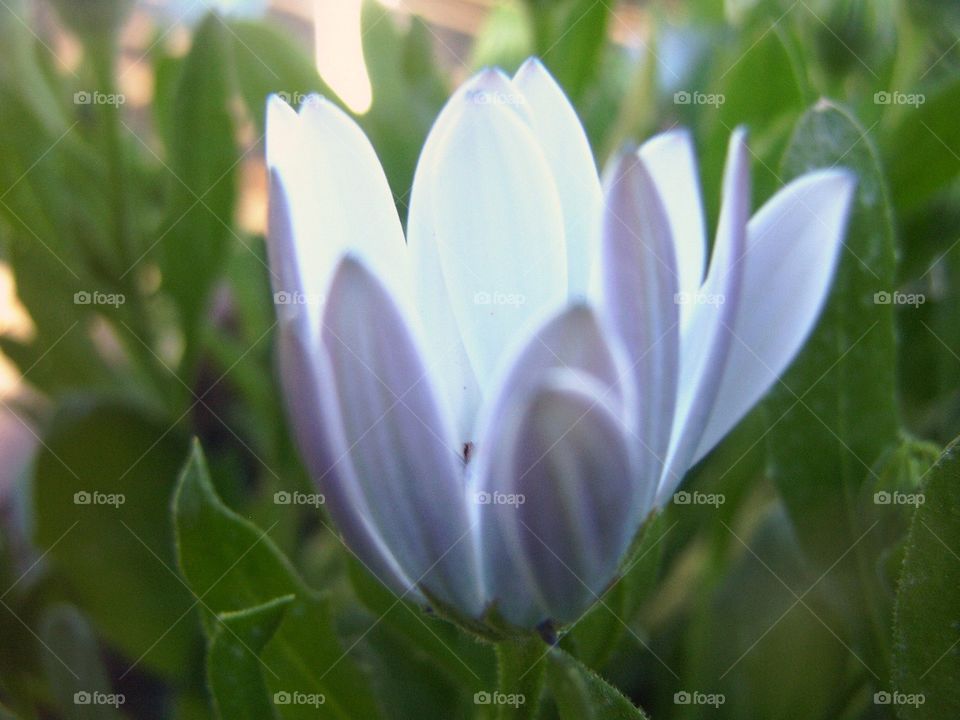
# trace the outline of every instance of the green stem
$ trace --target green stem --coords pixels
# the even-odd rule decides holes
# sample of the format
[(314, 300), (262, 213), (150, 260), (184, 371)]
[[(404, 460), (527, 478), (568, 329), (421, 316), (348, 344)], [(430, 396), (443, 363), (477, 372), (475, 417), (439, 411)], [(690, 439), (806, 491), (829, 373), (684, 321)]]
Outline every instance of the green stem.
[(547, 662), (548, 647), (537, 635), (522, 638), (507, 640), (497, 643), (496, 652), (498, 663), (498, 695), (494, 697), (496, 701), (496, 717), (501, 720), (535, 718), (537, 713), (544, 684), (544, 675)]

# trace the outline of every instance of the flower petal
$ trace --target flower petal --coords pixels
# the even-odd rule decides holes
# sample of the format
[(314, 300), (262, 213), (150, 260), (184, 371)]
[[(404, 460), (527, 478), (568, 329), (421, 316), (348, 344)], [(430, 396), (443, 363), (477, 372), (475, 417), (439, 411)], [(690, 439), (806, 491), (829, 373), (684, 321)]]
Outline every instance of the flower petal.
[(634, 423), (643, 452), (639, 470), (640, 478), (660, 477), (669, 445), (671, 424), (675, 409), (678, 361), (679, 322), (676, 298), (678, 289), (673, 241), (659, 193), (643, 159), (635, 153), (626, 153), (612, 166), (606, 177), (606, 209), (603, 227), (603, 306), (606, 319), (621, 341), (629, 362), (635, 383), (636, 409)]
[(278, 361), (284, 395), (298, 448), (310, 474), (324, 495), (324, 507), (345, 539), (345, 543), (367, 569), (398, 596), (418, 603), (425, 600), (411, 578), (403, 569), (377, 529), (370, 522), (370, 513), (351, 464), (345, 455), (346, 445), (336, 417), (330, 415), (331, 408), (325, 400), (337, 397), (330, 383), (330, 372), (325, 355), (317, 352), (316, 345), (305, 345), (304, 337), (281, 326), (278, 343)]
[[(454, 95), (436, 125), (421, 158), (411, 212), (411, 250), (420, 257), (436, 253), (453, 313), (461, 332), (466, 353), (481, 389), (489, 383), (504, 349), (531, 321), (563, 303), (567, 281), (561, 209), (552, 173), (537, 140), (513, 104), (521, 100), (509, 80), (495, 71), (485, 71)], [(431, 263), (418, 261), (418, 282)]]
[(598, 244), (602, 203), (602, 191), (590, 144), (574, 108), (561, 88), (539, 60), (530, 57), (521, 67), (514, 77), (514, 85), (524, 96), (534, 132), (539, 141), (553, 173), (561, 204), (564, 219), (568, 272), (568, 292), (571, 297), (582, 297), (586, 295)]
[(828, 294), (842, 242), (856, 182), (855, 176), (844, 170), (822, 170), (809, 173), (791, 182), (766, 203), (749, 222), (744, 261), (743, 295), (732, 326), (734, 337), (718, 395), (692, 461), (698, 461), (744, 416), (786, 369), (813, 328)]
[(660, 486), (657, 502), (662, 505), (682, 481), (714, 405), (734, 339), (731, 333), (732, 321), (740, 306), (746, 231), (750, 208), (750, 171), (745, 131), (739, 127), (731, 136), (724, 175), (723, 198), (716, 239), (707, 278), (696, 293), (684, 296), (689, 318), (682, 328), (680, 376), (670, 455)]
[[(278, 360), (281, 384), (294, 436), (308, 471), (325, 496), (325, 507), (346, 539), (347, 544), (365, 566), (381, 581), (399, 595), (404, 595), (417, 602), (423, 598), (403, 571), (377, 531), (370, 524), (365, 503), (355, 490), (358, 486), (347, 463), (339, 463), (343, 442), (329, 433), (336, 433), (337, 421), (325, 421), (323, 414), (323, 398), (335, 396), (324, 385), (330, 382), (330, 371), (324, 354), (319, 351), (319, 321), (315, 304), (298, 302), (278, 302)], [(293, 245), (292, 226), (282, 181), (275, 171), (271, 171), (271, 192), (268, 248), (275, 299), (285, 292), (288, 298), (303, 297), (303, 287)]]
[(686, 130), (678, 129), (655, 136), (642, 145), (639, 152), (657, 187), (661, 189), (661, 197), (674, 240), (680, 292), (693, 293), (699, 288), (704, 275), (706, 248), (706, 233), (695, 151), (690, 133)]
[[(527, 407), (533, 394), (554, 371), (561, 369), (577, 370), (596, 382), (598, 398), (611, 412), (622, 416), (623, 408), (620, 367), (593, 311), (585, 305), (574, 305), (548, 321), (521, 350), (497, 386), (496, 394), (488, 400), (482, 416), (474, 458), (471, 462), (468, 499), (475, 501), (511, 492), (508, 485), (511, 470), (504, 465), (505, 448), (514, 442), (520, 417)], [(535, 599), (526, 588), (525, 571), (510, 559), (511, 553), (500, 526), (503, 514), (512, 514), (512, 508), (489, 504), (477, 508), (486, 582), (491, 598), (500, 599), (500, 612), (519, 625), (535, 625), (539, 611)]]
[(461, 476), (460, 454), (450, 428), (439, 407), (418, 350), (402, 316), (386, 289), (358, 260), (348, 255), (339, 265), (332, 281), (322, 329), (323, 345), (329, 357), (335, 395), (335, 412), (330, 415), (340, 419), (347, 456), (372, 521), (409, 576), (441, 600), (475, 616), (481, 611), (482, 593), (476, 561), (474, 528), (469, 524)]
[(511, 461), (511, 492), (521, 499), (504, 524), (505, 537), (517, 539), (515, 546), (535, 585), (543, 617), (563, 623), (576, 621), (610, 583), (637, 527), (632, 521), (635, 491), (624, 424), (598, 399), (599, 386), (576, 372), (565, 370), (555, 372), (532, 398), (521, 418), (513, 447), (507, 451)]
[(303, 279), (303, 290), (307, 295), (320, 297), (328, 285), (336, 263), (345, 252), (355, 252), (386, 278), (393, 292), (406, 303), (408, 277), (402, 230), (391, 193), (381, 166), (369, 141), (359, 127), (347, 114), (322, 97), (315, 95), (306, 99), (298, 116), (280, 97), (272, 96), (268, 104), (267, 135), (267, 160), (269, 168), (282, 179), (290, 209), (296, 257)]
[(580, 371), (594, 378), (604, 388), (605, 402), (615, 406), (622, 405), (623, 358), (617, 359), (594, 311), (586, 304), (575, 304), (562, 311), (542, 325), (522, 347), (516, 357), (506, 364), (502, 379), (493, 384), (496, 389), (488, 401), (478, 435), (479, 451), (496, 452), (497, 439), (488, 437), (510, 405), (522, 404), (550, 370), (564, 368)]

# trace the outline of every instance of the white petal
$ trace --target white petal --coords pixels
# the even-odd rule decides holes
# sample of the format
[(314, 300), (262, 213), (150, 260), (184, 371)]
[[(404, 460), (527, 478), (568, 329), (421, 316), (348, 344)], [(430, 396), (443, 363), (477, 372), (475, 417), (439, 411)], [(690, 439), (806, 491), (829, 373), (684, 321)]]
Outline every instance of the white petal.
[(586, 295), (593, 265), (597, 261), (602, 202), (602, 191), (590, 144), (574, 108), (558, 84), (539, 60), (532, 58), (525, 62), (514, 77), (514, 84), (524, 96), (534, 132), (540, 143), (553, 173), (563, 212), (568, 266), (568, 291), (571, 297), (581, 297)]
[(543, 324), (521, 348), (517, 355), (507, 363), (500, 379), (493, 384), (494, 389), (483, 411), (478, 436), (478, 456), (496, 451), (497, 441), (487, 436), (493, 432), (510, 405), (526, 403), (530, 393), (539, 385), (550, 370), (566, 368), (581, 371), (595, 379), (604, 389), (604, 401), (613, 406), (621, 407), (623, 400), (624, 359), (615, 357), (614, 350), (604, 332), (594, 311), (587, 305), (575, 304), (556, 315)]
[(511, 101), (518, 98), (510, 81), (494, 71), (486, 71), (454, 96), (435, 127), (418, 169), (415, 205), (411, 210), (411, 221), (421, 212), (415, 234), (411, 225), (411, 245), (436, 243), (436, 251), (422, 247), (414, 253), (436, 254), (463, 343), (481, 390), (488, 384), (504, 349), (534, 320), (560, 305), (565, 297), (567, 282), (561, 208), (552, 175), (539, 144)]
[(828, 294), (843, 238), (856, 181), (852, 174), (843, 170), (825, 170), (809, 173), (791, 182), (762, 207), (749, 223), (746, 254), (744, 260), (743, 296), (732, 326), (734, 336), (719, 393), (693, 460), (701, 458), (744, 416), (786, 369), (813, 328)]
[(532, 578), (544, 617), (564, 623), (577, 621), (611, 581), (636, 529), (632, 521), (635, 487), (632, 481), (625, 427), (599, 400), (596, 387), (572, 371), (556, 371), (531, 400), (521, 420), (512, 447), (504, 449), (510, 458), (510, 490), (524, 501), (501, 519), (505, 534)]
[[(339, 463), (344, 445), (337, 432), (338, 420), (324, 421), (323, 399), (335, 396), (329, 389), (330, 371), (324, 354), (319, 351), (319, 313), (316, 305), (293, 302), (280, 302), (276, 304), (278, 316), (278, 361), (282, 389), (294, 436), (310, 475), (320, 487), (326, 499), (325, 507), (344, 536), (348, 545), (366, 567), (396, 593), (412, 600), (423, 600), (419, 592), (403, 571), (377, 531), (368, 522), (369, 513), (348, 463)], [(275, 298), (284, 292), (287, 298), (303, 297), (303, 286), (295, 252), (288, 206), (282, 182), (275, 171), (271, 171), (269, 237), (268, 250)]]
[(321, 96), (309, 96), (298, 115), (278, 97), (272, 96), (268, 105), (267, 134), (267, 159), (269, 167), (282, 178), (290, 208), (297, 259), (302, 272), (305, 294), (319, 298), (326, 288), (337, 261), (348, 251), (359, 255), (382, 275), (402, 301), (407, 301), (409, 276), (407, 271), (402, 230), (386, 178), (373, 148), (361, 129), (347, 114)]
[(641, 146), (640, 153), (660, 192), (676, 247), (677, 268), (679, 279), (679, 291), (693, 293), (700, 286), (704, 273), (706, 249), (706, 234), (695, 151), (690, 133), (685, 130), (679, 129), (666, 132), (652, 138)]
[(278, 320), (280, 326), (291, 326), (306, 339), (316, 338), (319, 326), (319, 313), (316, 309), (317, 304), (307, 302), (301, 265), (298, 259), (288, 195), (282, 178), (274, 168), (269, 170), (269, 207), (267, 247), (271, 283)]
[[(494, 493), (509, 493), (510, 470), (504, 465), (506, 448), (514, 442), (519, 423), (534, 394), (550, 376), (551, 371), (562, 369), (576, 370), (593, 379), (597, 389), (597, 400), (619, 417), (622, 413), (621, 384), (622, 372), (593, 312), (587, 306), (575, 305), (544, 324), (513, 361), (484, 410), (471, 467), (468, 499), (492, 498)], [(521, 625), (535, 625), (539, 611), (534, 597), (529, 593), (524, 569), (511, 560), (511, 552), (500, 528), (500, 515), (513, 512), (513, 508), (490, 504), (476, 506), (487, 588), (491, 599), (500, 599), (499, 608), (511, 621)]]
[(730, 330), (740, 304), (747, 222), (750, 210), (750, 189), (749, 158), (743, 129), (738, 129), (731, 135), (724, 176), (722, 205), (714, 249), (707, 277), (699, 291), (684, 297), (689, 319), (682, 329), (680, 383), (670, 456), (662, 481), (657, 502), (664, 503), (680, 483), (685, 472), (692, 464), (691, 460), (714, 405), (731, 348), (735, 341)]
[(424, 601), (412, 578), (404, 571), (378, 531), (370, 522), (371, 515), (345, 450), (346, 446), (337, 416), (330, 414), (330, 400), (337, 397), (331, 385), (331, 373), (324, 354), (316, 352), (318, 346), (294, 331), (292, 327), (280, 325), (278, 345), (278, 363), (287, 407), (298, 448), (310, 474), (324, 495), (324, 507), (344, 537), (346, 544), (366, 568), (397, 595), (411, 601), (420, 602)]
[(459, 441), (464, 444), (472, 440), (476, 412), (480, 402), (480, 389), (463, 341), (444, 278), (436, 238), (433, 190), (435, 186), (434, 167), (437, 157), (436, 148), (450, 124), (454, 112), (448, 104), (437, 120), (426, 141), (415, 172), (412, 188), (407, 230), (413, 283), (412, 292), (417, 313), (427, 331), (423, 336), (430, 375), (437, 379), (438, 387), (455, 423)]
[(605, 185), (606, 207), (603, 229), (603, 305), (606, 318), (622, 343), (630, 365), (635, 384), (636, 406), (635, 431), (642, 451), (640, 476), (645, 485), (660, 476), (669, 445), (671, 424), (675, 409), (678, 365), (679, 322), (676, 298), (678, 290), (673, 241), (658, 190), (642, 159), (634, 152), (622, 156), (608, 172)]
[(330, 288), (322, 332), (323, 344), (329, 357), (339, 417), (348, 458), (372, 521), (408, 575), (443, 601), (471, 615), (480, 614), (482, 595), (476, 561), (474, 530), (469, 523), (463, 488), (460, 451), (439, 407), (423, 362), (400, 312), (382, 284), (356, 259), (348, 255), (339, 265)]

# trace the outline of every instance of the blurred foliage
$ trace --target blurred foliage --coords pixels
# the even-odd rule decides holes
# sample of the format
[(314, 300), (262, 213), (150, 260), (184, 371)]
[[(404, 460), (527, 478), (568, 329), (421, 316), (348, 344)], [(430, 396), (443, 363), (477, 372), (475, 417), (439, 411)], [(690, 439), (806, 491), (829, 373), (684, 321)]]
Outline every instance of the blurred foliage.
[[(153, 89), (147, 108), (122, 103), (118, 33), (133, 4), (117, 0), (3, 0), (0, 15), (0, 245), (33, 326), (27, 337), (0, 337), (0, 346), (43, 400), (23, 404), (42, 444), (20, 490), (28, 517), (12, 522), (0, 512), (0, 718), (575, 718), (678, 718), (944, 718), (960, 716), (956, 639), (960, 630), (960, 505), (955, 446), (933, 462), (960, 429), (960, 26), (958, 4), (949, 0), (692, 0), (688, 3), (500, 0), (479, 29), (465, 69), (444, 67), (449, 38), (415, 15), (402, 22), (378, 3), (365, 4), (362, 37), (375, 100), (359, 121), (382, 159), (402, 216), (421, 144), (456, 78), (482, 64), (514, 69), (528, 54), (540, 55), (581, 112), (599, 163), (624, 144), (680, 123), (691, 128), (698, 146), (708, 221), (714, 227), (726, 139), (737, 124), (750, 129), (756, 208), (791, 178), (813, 167), (847, 166), (860, 177), (855, 212), (829, 305), (805, 350), (766, 401), (690, 474), (685, 489), (725, 498), (715, 506), (673, 504), (649, 522), (623, 566), (623, 577), (555, 648), (539, 641), (492, 648), (388, 592), (346, 551), (323, 513), (272, 501), (276, 492), (311, 491), (285, 426), (272, 359), (274, 321), (262, 238), (238, 221), (245, 185), (262, 155), (266, 96), (279, 91), (294, 102), (312, 91), (334, 96), (279, 19), (205, 16), (179, 50), (158, 22), (136, 64)], [(476, 704), (476, 692), (533, 695), (518, 708)], [(58, 60), (55, 33), (67, 33), (78, 49), (76, 64)], [(77, 703), (76, 692), (123, 695), (123, 705)], [(282, 703), (282, 692), (322, 692), (324, 704)], [(877, 304), (875, 295), (899, 291), (923, 299), (912, 304)], [(83, 494), (124, 498), (123, 504), (82, 503)]]

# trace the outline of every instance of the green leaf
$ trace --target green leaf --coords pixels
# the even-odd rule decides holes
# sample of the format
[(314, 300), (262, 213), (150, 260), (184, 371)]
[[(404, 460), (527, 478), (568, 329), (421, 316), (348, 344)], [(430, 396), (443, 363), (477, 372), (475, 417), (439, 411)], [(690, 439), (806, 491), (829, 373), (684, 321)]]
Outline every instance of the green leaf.
[(405, 35), (396, 27), (390, 10), (371, 0), (366, 1), (363, 8), (362, 23), (364, 55), (373, 93), (373, 102), (368, 112), (357, 120), (368, 135), (378, 154), (391, 188), (399, 200), (401, 217), (405, 217), (408, 192), (412, 185), (413, 172), (428, 131), (437, 116), (446, 96), (444, 81), (438, 74), (438, 65), (432, 58), (431, 32), (420, 18), (412, 17), (410, 27)]
[[(293, 595), (284, 620), (262, 651), (266, 682), (273, 692), (325, 697), (324, 712), (336, 718), (377, 718), (380, 714), (370, 695), (366, 680), (337, 640), (327, 600), (307, 587), (269, 537), (272, 528), (263, 531), (225, 506), (215, 494), (200, 446), (195, 444), (181, 476), (174, 504), (174, 512), (180, 568), (192, 589), (202, 601), (204, 623), (209, 635), (216, 631), (216, 615), (262, 605), (280, 597)], [(316, 717), (316, 709), (310, 704), (291, 703), (278, 707), (284, 720)]]
[(64, 715), (74, 720), (120, 720), (118, 709), (124, 702), (123, 696), (111, 689), (107, 674), (101, 659), (95, 635), (88, 622), (75, 607), (68, 605), (54, 605), (47, 610), (41, 622), (40, 636), (45, 646), (44, 662), (47, 680), (56, 701)]
[[(798, 69), (787, 35), (782, 29), (765, 25), (755, 31), (741, 34), (709, 71), (711, 89), (684, 88), (691, 95), (698, 91), (716, 95), (716, 105), (698, 104), (677, 105), (674, 96), (674, 106), (683, 121), (700, 124), (706, 131), (706, 142), (702, 158), (705, 187), (720, 187), (730, 134), (736, 126), (745, 125), (749, 130), (751, 151), (758, 160), (753, 167), (753, 186), (759, 197), (769, 196), (782, 182), (774, 170), (788, 140), (793, 125), (809, 100), (802, 70)], [(720, 193), (708, 193), (705, 198), (710, 218), (718, 218)]]
[(547, 673), (549, 685), (559, 713), (560, 720), (644, 720), (647, 716), (619, 691), (577, 660), (559, 648), (555, 648), (550, 652)]
[[(702, 701), (698, 706), (721, 718), (834, 718), (840, 715), (830, 710), (852, 681), (849, 675), (867, 671), (848, 650), (852, 641), (843, 637), (848, 632), (837, 610), (839, 603), (835, 593), (835, 570), (826, 575), (805, 561), (792, 527), (779, 503), (769, 503), (755, 510), (751, 524), (745, 528), (735, 523), (717, 530), (732, 541), (729, 554), (732, 561), (722, 576), (716, 577), (715, 565), (723, 560), (711, 557), (703, 577), (691, 578), (684, 587), (696, 587), (694, 616), (685, 631), (690, 661), (682, 665), (682, 684), (675, 692), (716, 696), (720, 707)], [(854, 650), (870, 667), (879, 669), (876, 658)]]
[(527, 0), (528, 9), (533, 18), (537, 53), (569, 96), (576, 101), (581, 100), (598, 71), (607, 35), (607, 28), (612, 12), (610, 3), (593, 0), (565, 0), (559, 3), (548, 0)]
[(494, 66), (499, 67), (510, 73), (515, 73), (525, 59), (531, 55), (533, 46), (532, 30), (528, 15), (517, 1), (501, 1), (495, 5), (486, 18), (474, 42), (471, 55), (470, 66), (475, 69)]
[(549, 647), (536, 635), (499, 642), (496, 647), (498, 662), (498, 675), (499, 691), (503, 697), (504, 702), (498, 702), (499, 717), (504, 718), (531, 719), (536, 717), (540, 704)]
[(893, 664), (893, 685), (901, 695), (891, 697), (904, 720), (933, 720), (960, 716), (960, 655), (957, 651), (957, 640), (960, 627), (960, 444), (955, 440), (945, 451), (929, 474), (924, 490), (924, 501), (914, 515), (901, 576), (895, 614), (895, 640)]
[(671, 528), (665, 527), (665, 515), (661, 513), (650, 518), (638, 533), (633, 545), (623, 562), (618, 577), (596, 605), (574, 626), (571, 632), (577, 656), (585, 665), (600, 670), (616, 650), (618, 643), (628, 630), (629, 624), (643, 603), (654, 589), (664, 549), (662, 541)]
[(207, 672), (209, 685), (218, 717), (224, 720), (259, 720), (276, 717), (276, 710), (264, 677), (260, 655), (267, 642), (272, 638), (295, 597), (288, 594), (259, 606), (236, 612), (221, 613), (210, 641), (207, 658)]
[(892, 305), (875, 302), (875, 293), (893, 291), (895, 262), (893, 234), (886, 191), (875, 151), (865, 131), (845, 109), (822, 100), (799, 121), (780, 170), (784, 182), (812, 169), (840, 165), (857, 173), (858, 186), (832, 290), (815, 332), (773, 393), (767, 407), (770, 413), (769, 448), (772, 474), (805, 550), (825, 567), (858, 538), (857, 524), (853, 519), (859, 490), (880, 455), (898, 440), (899, 425), (896, 401), (894, 320)]
[(178, 305), (188, 346), (188, 363), (199, 319), (207, 301), (212, 284), (221, 273), (229, 241), (237, 236), (232, 229), (237, 168), (240, 159), (229, 104), (231, 98), (229, 45), (223, 21), (211, 13), (196, 30), (190, 52), (184, 61), (173, 102), (167, 164), (172, 176), (170, 209), (160, 231), (164, 284)]
[(66, 581), (71, 598), (86, 612), (109, 642), (141, 665), (172, 678), (183, 673), (196, 644), (189, 624), (178, 621), (191, 605), (191, 598), (177, 576), (172, 558), (173, 532), (168, 510), (178, 464), (177, 435), (169, 425), (154, 421), (121, 404), (95, 404), (77, 400), (64, 406), (46, 435), (36, 465), (34, 485), (35, 540), (47, 553), (56, 575)]
[(917, 206), (960, 174), (960, 123), (956, 122), (960, 99), (960, 79), (954, 78), (922, 95), (924, 103), (903, 112), (899, 123), (884, 135), (884, 158), (889, 167), (891, 190), (896, 206), (904, 209)]
[(313, 60), (295, 43), (291, 43), (289, 37), (279, 29), (262, 22), (235, 21), (230, 24), (231, 48), (237, 83), (252, 118), (261, 134), (265, 133), (266, 111), (266, 100), (271, 93), (280, 93), (293, 107), (298, 107), (300, 101), (311, 93), (318, 92), (335, 101), (335, 96), (317, 73)]

